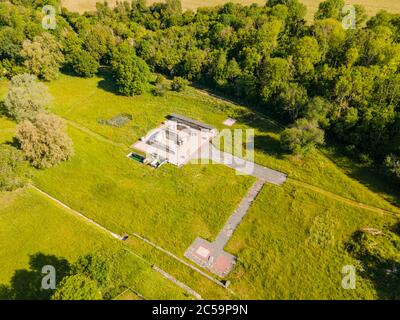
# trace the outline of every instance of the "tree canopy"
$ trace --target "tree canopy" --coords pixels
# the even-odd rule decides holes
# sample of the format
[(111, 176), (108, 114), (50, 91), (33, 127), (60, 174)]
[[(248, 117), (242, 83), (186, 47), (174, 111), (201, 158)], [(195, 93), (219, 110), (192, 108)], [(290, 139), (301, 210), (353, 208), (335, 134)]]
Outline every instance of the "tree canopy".
[(118, 87), (118, 91), (122, 94), (130, 96), (133, 95), (139, 95), (148, 90), (150, 78), (150, 71), (145, 61), (137, 56), (132, 46), (127, 43), (122, 43), (118, 45), (113, 53), (111, 64), (115, 79)]
[(29, 119), (31, 119), (40, 112), (44, 110), (45, 106), (51, 101), (51, 97), (46, 86), (42, 83), (38, 82), (35, 76), (28, 74), (15, 75), (11, 80), (10, 87), (4, 100), (4, 104), (8, 115), (18, 121)]
[(25, 120), (18, 125), (17, 128), (16, 138), (18, 141), (25, 157), (27, 159), (37, 168), (47, 168), (55, 165), (63, 161), (70, 159), (73, 154), (72, 142), (67, 134), (65, 124), (63, 120), (55, 115), (43, 113), (38, 113), (36, 116), (29, 120)]
[(28, 180), (28, 168), (24, 159), (22, 152), (9, 145), (0, 145), (0, 191), (12, 191), (16, 189), (24, 186)]

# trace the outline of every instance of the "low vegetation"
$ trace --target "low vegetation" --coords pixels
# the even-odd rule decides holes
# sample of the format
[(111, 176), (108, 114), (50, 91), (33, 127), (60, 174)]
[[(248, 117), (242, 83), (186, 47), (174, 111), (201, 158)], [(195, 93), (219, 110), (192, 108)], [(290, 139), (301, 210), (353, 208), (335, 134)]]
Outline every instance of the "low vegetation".
[(38, 82), (35, 76), (28, 74), (23, 74), (12, 77), (10, 85), (7, 94), (4, 99), (4, 104), (7, 115), (19, 122), (23, 120), (31, 119), (44, 109), (51, 101), (51, 96), (49, 95), (47, 87), (42, 83)]
[[(238, 257), (238, 265), (229, 277), (232, 282), (232, 290), (236, 291), (242, 298), (275, 299), (383, 299), (388, 297), (379, 289), (389, 284), (396, 286), (393, 278), (369, 278), (357, 273), (355, 290), (347, 290), (342, 287), (341, 282), (343, 277), (342, 270), (344, 266), (349, 265), (359, 268), (359, 257), (347, 251), (348, 242), (356, 231), (362, 228), (369, 227), (381, 229), (398, 221), (398, 217), (366, 211), (360, 208), (352, 207), (315, 192), (294, 185), (289, 182), (283, 187), (266, 185), (250, 210), (246, 219), (230, 241), (227, 249)], [(398, 247), (384, 248), (377, 244), (376, 250), (382, 250), (386, 254), (398, 254)]]
[(4, 145), (0, 144), (0, 191), (12, 191), (19, 188), (23, 187), (28, 181), (28, 168), (22, 153), (18, 150), (13, 147), (8, 145)]

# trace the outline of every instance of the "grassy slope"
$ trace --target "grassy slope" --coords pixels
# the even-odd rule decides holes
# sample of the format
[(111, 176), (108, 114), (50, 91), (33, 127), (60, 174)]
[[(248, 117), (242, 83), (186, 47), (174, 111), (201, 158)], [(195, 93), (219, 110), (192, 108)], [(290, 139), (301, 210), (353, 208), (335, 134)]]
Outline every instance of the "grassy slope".
[(30, 188), (10, 193), (0, 193), (0, 259), (2, 266), (0, 274), (0, 284), (8, 282), (16, 269), (24, 269), (28, 267), (29, 255), (39, 252), (48, 255), (54, 255), (65, 258), (72, 262), (80, 255), (100, 249), (105, 249), (115, 253), (117, 258), (115, 267), (123, 274), (126, 285), (132, 287), (149, 299), (161, 299), (174, 297), (178, 299), (186, 298), (182, 290), (151, 269), (149, 265), (130, 254), (121, 252), (121, 245), (104, 232), (90, 225), (82, 219), (75, 217), (63, 208), (59, 207), (36, 191)]
[[(400, 2), (397, 0), (345, 0), (346, 4), (361, 4), (366, 8), (367, 14), (371, 16), (375, 14), (380, 10), (384, 9), (390, 12), (400, 13)], [(63, 0), (63, 6), (72, 11), (82, 12), (95, 9), (95, 4), (100, 0), (83, 0), (79, 1), (75, 0)], [(227, 0), (181, 0), (183, 9), (189, 9), (194, 10), (199, 7), (212, 6), (230, 2)], [(307, 19), (311, 21), (315, 12), (317, 11), (319, 3), (323, 1), (320, 0), (299, 0), (306, 5), (308, 10)], [(238, 3), (245, 5), (256, 3), (259, 5), (264, 5), (267, 0), (231, 0), (231, 2)], [(117, 1), (115, 0), (108, 0), (108, 3), (112, 5)], [(148, 3), (161, 2), (153, 0), (148, 0)]]
[[(301, 159), (283, 154), (279, 144), (279, 137), (280, 129), (244, 108), (207, 96), (192, 88), (183, 93), (168, 92), (165, 97), (155, 97), (149, 94), (131, 98), (115, 95), (109, 82), (101, 78), (85, 79), (64, 76), (50, 84), (50, 90), (55, 98), (53, 111), (64, 117), (80, 124), (105, 137), (128, 146), (134, 143), (149, 130), (159, 125), (169, 113), (174, 112), (183, 114), (209, 123), (220, 129), (224, 129), (222, 122), (228, 117), (235, 117), (238, 121), (234, 128), (255, 128), (255, 159), (257, 163), (285, 172), (292, 178), (323, 188), (329, 191), (351, 199), (389, 210), (397, 210), (378, 195), (372, 192), (366, 187), (345, 175), (335, 164), (320, 152), (315, 152), (305, 159)], [(133, 121), (121, 129), (99, 124), (97, 119), (108, 119), (125, 112), (133, 115)], [(147, 170), (139, 167), (140, 172)]]
[[(350, 207), (308, 190), (295, 187), (290, 183), (282, 189), (269, 186), (261, 194), (245, 221), (230, 243), (229, 250), (238, 256), (240, 262), (253, 261), (238, 267), (230, 278), (233, 290), (242, 298), (375, 298), (376, 294), (371, 283), (359, 281), (357, 291), (343, 291), (340, 286), (340, 270), (344, 264), (355, 263), (343, 250), (344, 243), (353, 232), (364, 225), (378, 227), (384, 224), (391, 224), (394, 220), (390, 217)], [(237, 128), (248, 128), (250, 124), (256, 128), (256, 161), (288, 173), (290, 177), (319, 186), (335, 193), (393, 211), (397, 209), (356, 181), (349, 178), (325, 156), (318, 152), (302, 160), (281, 154), (279, 147), (279, 128), (259, 119), (242, 108), (210, 98), (191, 89), (183, 95), (172, 93), (163, 98), (155, 98), (149, 95), (131, 98), (116, 96), (110, 92), (94, 89), (99, 79), (84, 80), (73, 78), (63, 78), (51, 85), (51, 90), (57, 98), (54, 110), (104, 136), (128, 145), (160, 122), (171, 111), (183, 113), (213, 124), (222, 129), (221, 121), (230, 115), (240, 119)], [(164, 213), (152, 222), (163, 226), (157, 229), (157, 234), (164, 234), (165, 230), (173, 235), (173, 242), (167, 243), (163, 236), (159, 237), (149, 230), (144, 230), (145, 235), (181, 255), (185, 247), (176, 242), (180, 236), (177, 228), (171, 233)], [(121, 112), (130, 112), (133, 116), (133, 122), (126, 127), (118, 129), (99, 125), (96, 119), (112, 117)], [(165, 184), (159, 181), (150, 182), (153, 175), (172, 170), (171, 179), (177, 172), (173, 168), (164, 167), (145, 177), (151, 187)], [(189, 228), (187, 242), (196, 234), (204, 234), (199, 223), (194, 230)], [(334, 236), (334, 240), (321, 246), (318, 237), (325, 241), (326, 233)], [(183, 167), (182, 172), (190, 169), (189, 176), (196, 172), (193, 166)], [(190, 218), (190, 210), (182, 215), (182, 222)], [(136, 197), (146, 201), (149, 193), (146, 192)], [(175, 208), (166, 217), (181, 215)], [(128, 164), (141, 171), (147, 169), (135, 164)], [(198, 182), (202, 184), (210, 181), (203, 176)], [(217, 228), (208, 234), (210, 239), (217, 233)], [(110, 89), (103, 80), (101, 86)], [(47, 173), (43, 181), (50, 181)], [(223, 181), (231, 181), (226, 175)], [(99, 152), (97, 146), (92, 154)], [(148, 222), (142, 221), (141, 227)], [(165, 201), (164, 195), (159, 201)]]
[(14, 136), (15, 130), (15, 123), (12, 122), (5, 118), (0, 116), (0, 143), (11, 141), (13, 136)]
[(373, 213), (364, 210), (353, 208), (327, 198), (311, 191), (295, 187), (290, 182), (283, 187), (266, 185), (241, 226), (228, 245), (228, 250), (238, 256), (239, 265), (230, 276), (233, 284), (232, 288), (245, 298), (276, 299), (372, 299), (378, 296), (372, 283), (357, 277), (356, 290), (344, 290), (341, 286), (341, 270), (344, 265), (357, 265), (356, 261), (348, 255), (344, 249), (345, 243), (355, 231), (362, 227), (372, 227), (381, 228), (385, 225), (393, 225), (397, 219), (389, 215)]

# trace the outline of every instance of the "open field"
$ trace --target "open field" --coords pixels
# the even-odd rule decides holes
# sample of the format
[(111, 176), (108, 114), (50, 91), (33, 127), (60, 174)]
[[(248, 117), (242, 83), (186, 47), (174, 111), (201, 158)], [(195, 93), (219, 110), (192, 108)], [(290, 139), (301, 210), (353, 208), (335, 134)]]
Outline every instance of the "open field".
[[(361, 4), (366, 8), (367, 14), (371, 16), (375, 14), (380, 10), (385, 10), (396, 13), (400, 13), (400, 1), (396, 0), (382, 0), (378, 1), (374, 0), (345, 0), (346, 4)], [(100, 0), (63, 0), (63, 6), (72, 11), (76, 11), (81, 12), (93, 10), (95, 9), (95, 4)], [(194, 10), (199, 7), (213, 6), (229, 2), (228, 0), (182, 0), (182, 6), (184, 10), (189, 9)], [(320, 0), (301, 0), (302, 3), (306, 5), (308, 10), (307, 19), (311, 21), (315, 12), (317, 11)], [(245, 5), (256, 3), (259, 5), (264, 5), (267, 0), (231, 0), (231, 2), (238, 3)], [(108, 3), (112, 5), (118, 0), (109, 0)], [(159, 1), (148, 0), (148, 3), (159, 2)]]
[[(322, 152), (317, 151), (304, 160), (284, 154), (279, 145), (280, 128), (248, 109), (212, 97), (191, 87), (184, 93), (169, 92), (163, 97), (155, 97), (149, 94), (136, 97), (117, 96), (110, 82), (105, 76), (86, 79), (62, 75), (59, 79), (47, 84), (54, 98), (51, 110), (68, 120), (70, 135), (74, 142), (75, 154), (72, 160), (50, 169), (35, 171), (33, 181), (38, 187), (116, 233), (138, 233), (182, 258), (185, 250), (197, 235), (212, 241), (255, 179), (251, 177), (236, 176), (234, 171), (220, 165), (187, 165), (179, 169), (169, 164), (155, 170), (126, 158), (130, 145), (149, 130), (157, 126), (171, 112), (181, 113), (223, 129), (222, 121), (232, 116), (239, 121), (233, 128), (255, 129), (255, 162), (289, 174), (289, 181), (282, 187), (266, 185), (230, 241), (226, 250), (239, 257), (239, 262), (229, 277), (233, 294), (221, 288), (157, 250), (132, 237), (124, 244), (151, 263), (156, 264), (197, 291), (205, 298), (252, 298), (265, 299), (302, 298), (371, 299), (380, 296), (372, 283), (359, 279), (356, 290), (348, 291), (341, 289), (340, 282), (342, 265), (357, 263), (344, 251), (344, 244), (359, 227), (381, 227), (395, 223), (395, 215), (363, 209), (360, 203), (398, 213), (399, 209), (384, 199), (394, 199), (394, 194), (387, 194), (378, 188), (376, 192), (349, 176)], [(8, 268), (2, 279), (7, 281), (15, 269), (26, 267), (28, 253), (37, 251), (50, 252), (73, 260), (80, 251), (94, 250), (102, 242), (107, 247), (112, 240), (74, 217), (66, 216), (65, 212), (30, 190), (13, 193), (0, 199), (0, 216), (4, 214), (5, 244)], [(150, 275), (145, 272), (132, 280), (140, 293), (149, 297), (157, 297), (153, 280), (153, 271), (147, 269)], [(101, 119), (109, 119), (121, 113), (129, 113), (133, 120), (121, 128), (101, 124)], [(8, 140), (13, 136), (14, 123), (0, 118), (0, 139)], [(20, 243), (12, 252), (14, 228), (27, 225), (25, 229), (19, 231)], [(42, 234), (46, 224), (59, 226), (41, 239), (33, 233), (36, 229)], [(164, 297), (172, 298), (181, 295), (180, 291), (166, 289)], [(24, 248), (28, 239), (39, 238), (29, 249)], [(73, 237), (72, 245), (58, 242), (65, 237)], [(148, 286), (140, 287), (142, 276), (149, 281)], [(138, 298), (129, 291), (120, 298)], [(6, 82), (0, 82), (0, 93), (7, 86)], [(11, 258), (14, 254), (18, 257), (15, 264)], [(132, 277), (137, 267), (131, 267)], [(344, 199), (353, 200), (351, 206)], [(7, 225), (10, 219), (14, 219), (12, 224)]]
[(16, 270), (28, 269), (29, 256), (38, 253), (48, 256), (54, 256), (65, 259), (71, 263), (80, 255), (99, 250), (106, 250), (115, 256), (113, 265), (124, 278), (124, 283), (149, 299), (164, 299), (174, 297), (178, 299), (183, 299), (187, 297), (180, 288), (163, 277), (155, 271), (146, 263), (129, 253), (123, 251), (120, 243), (109, 235), (89, 224), (85, 221), (73, 215), (67, 210), (60, 207), (31, 188), (27, 188), (10, 193), (0, 193), (0, 257), (2, 266), (0, 274), (0, 284), (7, 284)]
[(266, 185), (244, 221), (229, 243), (227, 249), (238, 257), (239, 264), (229, 278), (232, 282), (232, 289), (244, 298), (271, 299), (376, 299), (381, 297), (381, 292), (375, 290), (374, 283), (357, 277), (356, 290), (346, 290), (341, 287), (342, 276), (341, 271), (344, 265), (355, 265), (359, 263), (345, 251), (345, 244), (356, 230), (363, 227), (381, 228), (395, 223), (399, 219), (389, 215), (375, 213), (351, 207), (314, 192), (293, 185), (289, 182), (282, 187)]
[[(295, 179), (357, 201), (366, 203), (380, 208), (400, 212), (397, 208), (391, 205), (380, 196), (355, 180), (350, 178), (328, 158), (320, 152), (315, 152), (305, 159), (300, 159), (284, 154), (280, 148), (279, 139), (280, 128), (245, 108), (211, 97), (192, 88), (183, 93), (169, 92), (163, 97), (155, 97), (150, 94), (146, 94), (132, 98), (116, 95), (110, 81), (106, 78), (100, 77), (88, 79), (67, 76), (63, 76), (59, 79), (49, 84), (50, 91), (55, 98), (52, 111), (69, 120), (117, 143), (116, 150), (120, 149), (122, 153), (127, 153), (128, 147), (144, 135), (151, 129), (156, 127), (172, 112), (183, 114), (210, 124), (219, 129), (227, 128), (221, 123), (228, 117), (235, 117), (238, 121), (231, 129), (255, 129), (255, 161), (260, 164), (288, 174), (291, 179)], [(100, 124), (98, 119), (109, 119), (121, 113), (127, 113), (132, 115), (133, 120), (125, 126), (120, 128)], [(120, 161), (129, 168), (138, 167), (142, 174), (150, 175), (149, 171), (124, 159)], [(214, 164), (209, 170), (222, 170), (222, 174), (231, 173), (228, 169)], [(177, 171), (171, 167), (170, 175), (187, 170), (197, 170), (190, 166)], [(95, 159), (89, 155), (88, 161), (98, 161), (102, 157)], [(83, 148), (82, 152), (88, 152), (88, 148)], [(53, 171), (62, 170), (63, 165)], [(94, 149), (92, 155), (99, 153)], [(115, 174), (121, 175), (121, 169)], [(44, 175), (48, 178), (48, 174), (40, 173)], [(246, 187), (241, 191), (245, 193)]]
[(179, 169), (167, 164), (157, 171), (137, 163), (125, 157), (128, 151), (100, 141), (74, 128), (70, 128), (69, 132), (74, 142), (75, 155), (72, 160), (49, 170), (36, 172), (34, 179), (38, 186), (56, 198), (60, 200), (116, 233), (120, 234), (136, 232), (145, 236), (177, 253), (183, 253), (196, 236), (211, 238), (216, 235), (248, 189), (253, 178), (236, 176), (234, 171), (220, 166), (205, 166), (189, 165)]

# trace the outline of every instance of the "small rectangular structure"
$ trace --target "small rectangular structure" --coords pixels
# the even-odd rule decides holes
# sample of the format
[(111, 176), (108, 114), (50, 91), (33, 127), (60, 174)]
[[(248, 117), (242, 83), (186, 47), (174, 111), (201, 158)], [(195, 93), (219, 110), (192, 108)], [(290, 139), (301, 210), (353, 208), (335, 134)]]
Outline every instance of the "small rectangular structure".
[(174, 113), (172, 114), (171, 114), (167, 117), (169, 120), (177, 122), (177, 123), (187, 125), (197, 130), (206, 130), (210, 131), (216, 129), (212, 126), (193, 119), (180, 115)]
[(233, 126), (236, 122), (236, 120), (231, 118), (226, 119), (223, 123), (224, 125), (229, 126)]

